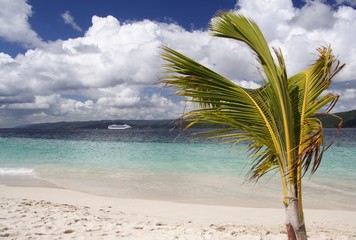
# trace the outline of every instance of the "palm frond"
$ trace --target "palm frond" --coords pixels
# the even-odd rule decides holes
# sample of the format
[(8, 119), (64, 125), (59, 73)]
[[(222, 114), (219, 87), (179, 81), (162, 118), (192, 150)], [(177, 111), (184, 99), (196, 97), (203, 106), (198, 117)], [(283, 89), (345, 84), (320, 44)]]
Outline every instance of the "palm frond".
[[(343, 68), (331, 53), (330, 47), (318, 49), (320, 56), (314, 64), (304, 71), (288, 79), (282, 52), (278, 49), (273, 49), (278, 61), (274, 61), (268, 45), (256, 23), (246, 17), (230, 12), (218, 14), (211, 22), (210, 28), (212, 35), (241, 41), (249, 46), (256, 56), (261, 66), (263, 83), (265, 85), (257, 89), (247, 89), (237, 85), (231, 81), (191, 59), (167, 47), (163, 47), (162, 58), (167, 62), (165, 66), (168, 76), (164, 77), (163, 83), (176, 88), (176, 94), (187, 98), (188, 102), (194, 103), (197, 108), (184, 114), (183, 118), (190, 121), (188, 128), (200, 122), (223, 124), (226, 128), (222, 131), (216, 131), (208, 133), (209, 137), (215, 134), (215, 137), (223, 138), (230, 142), (250, 141), (249, 147), (252, 159), (254, 159), (251, 170), (252, 179), (257, 179), (277, 166), (284, 178), (288, 175), (288, 179), (300, 179), (302, 167), (306, 173), (311, 165), (313, 173), (319, 165), (325, 146), (321, 123), (313, 117), (321, 108), (327, 105), (332, 107), (337, 100), (338, 96), (330, 93), (320, 97), (325, 90), (329, 87), (333, 76)], [(237, 135), (236, 130), (242, 130)]]
[[(254, 89), (246, 89), (239, 86), (220, 75), (208, 69), (191, 59), (167, 47), (163, 47), (162, 58), (169, 63), (165, 66), (169, 75), (164, 78), (163, 82), (171, 86), (175, 86), (177, 90), (176, 94), (182, 96), (187, 97), (189, 102), (197, 104), (197, 109), (191, 111), (183, 115), (183, 118), (190, 121), (188, 128), (199, 122), (204, 122), (217, 124), (221, 124), (228, 127), (230, 131), (218, 136), (222, 138), (229, 138), (236, 137), (234, 131), (239, 130), (244, 131), (238, 136), (251, 141), (258, 137), (259, 141), (273, 149), (277, 144), (278, 138), (276, 134), (275, 124), (270, 124), (273, 122), (272, 113), (266, 100), (266, 88)], [(275, 143), (271, 144), (271, 139)]]
[(338, 95), (329, 93), (321, 97), (319, 96), (330, 86), (333, 76), (342, 69), (344, 65), (340, 66), (331, 53), (331, 47), (328, 48), (318, 49), (320, 55), (318, 60), (306, 70), (292, 77), (289, 81), (289, 85), (294, 112), (295, 120), (294, 126), (298, 127), (299, 129), (294, 129), (299, 133), (295, 136), (299, 136), (298, 143), (299, 148), (297, 158), (301, 160), (298, 164), (303, 165), (304, 173), (312, 166), (312, 173), (314, 173), (320, 164), (321, 158), (326, 148), (325, 147), (322, 124), (315, 116), (321, 109), (329, 104), (329, 107), (325, 110), (329, 112), (338, 99)]
[(266, 78), (263, 78), (265, 82), (262, 101), (266, 102), (268, 98), (267, 104), (259, 102), (264, 112), (271, 127), (277, 136), (274, 142), (274, 148), (278, 151), (274, 154), (279, 155), (278, 159), (288, 160), (285, 162), (280, 161), (280, 165), (284, 172), (288, 172), (294, 165), (293, 160), (294, 158), (292, 149), (294, 144), (295, 138), (292, 124), (293, 120), (293, 111), (290, 100), (287, 81), (288, 81), (283, 57), (280, 50), (274, 50), (278, 60), (278, 64), (275, 63), (266, 41), (257, 24), (250, 19), (232, 12), (221, 13), (215, 18), (211, 22), (210, 28), (215, 36), (234, 39), (242, 42), (248, 45), (255, 54), (261, 66)]
[[(285, 63), (281, 50), (273, 49), (277, 62), (273, 58), (267, 43), (262, 33), (255, 22), (241, 15), (230, 12), (222, 12), (212, 19), (210, 29), (215, 36), (237, 40), (248, 45), (256, 56), (258, 61), (261, 65), (260, 74), (265, 86), (253, 90), (240, 87), (231, 81), (205, 67), (193, 60), (167, 47), (163, 47), (162, 58), (168, 63), (165, 67), (169, 75), (164, 78), (163, 82), (176, 88), (176, 94), (187, 98), (188, 102), (194, 103), (197, 108), (184, 114), (183, 118), (192, 122), (186, 127), (191, 127), (197, 123), (204, 122), (224, 125), (225, 128), (208, 132), (206, 136), (210, 138), (217, 137), (234, 144), (244, 141), (248, 142), (248, 152), (252, 160), (249, 180), (256, 180), (275, 169), (279, 170), (287, 213), (287, 217), (294, 216), (293, 224), (289, 222), (293, 229), (291, 236), (300, 231), (305, 239), (304, 217), (302, 209), (302, 178), (310, 168), (312, 174), (318, 169), (324, 152), (328, 147), (325, 143), (322, 123), (314, 116), (322, 110), (326, 115), (332, 109), (338, 99), (338, 95), (330, 93), (323, 95), (325, 90), (330, 86), (332, 78), (345, 66), (339, 63), (332, 54), (331, 48), (319, 48), (319, 58), (306, 70), (288, 78)], [(298, 214), (289, 214), (290, 208), (298, 210)]]

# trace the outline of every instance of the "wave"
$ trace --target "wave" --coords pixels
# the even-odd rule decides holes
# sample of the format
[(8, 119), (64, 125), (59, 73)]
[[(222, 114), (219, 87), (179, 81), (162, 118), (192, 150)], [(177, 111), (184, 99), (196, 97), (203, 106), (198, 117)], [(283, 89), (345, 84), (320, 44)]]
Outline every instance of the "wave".
[(35, 171), (34, 169), (26, 168), (0, 168), (0, 176), (4, 176), (8, 175), (15, 176), (21, 175), (22, 176), (33, 176), (35, 175)]

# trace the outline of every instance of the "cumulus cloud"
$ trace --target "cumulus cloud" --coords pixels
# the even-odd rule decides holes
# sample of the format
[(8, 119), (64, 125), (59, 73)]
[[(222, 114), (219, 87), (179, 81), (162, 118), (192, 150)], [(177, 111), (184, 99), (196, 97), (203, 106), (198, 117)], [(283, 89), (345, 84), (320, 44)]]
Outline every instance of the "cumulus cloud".
[(347, 4), (351, 6), (356, 7), (356, 1), (354, 0), (336, 0), (337, 4)]
[[(162, 62), (159, 57), (159, 46), (164, 45), (174, 48), (245, 87), (254, 88), (261, 86), (255, 58), (247, 47), (232, 40), (213, 38), (205, 31), (188, 31), (177, 24), (157, 22), (149, 20), (125, 22), (121, 22), (112, 16), (102, 17), (93, 16), (90, 28), (86, 30), (82, 37), (46, 43), (13, 58), (5, 53), (0, 53), (0, 111), (3, 117), (0, 121), (0, 125), (22, 124), (31, 122), (109, 119), (125, 118), (132, 119), (178, 118), (184, 109), (184, 103), (175, 98), (169, 97), (170, 92), (157, 83), (163, 75)], [(341, 93), (341, 99), (336, 110), (354, 109), (356, 72), (356, 50), (353, 33), (350, 29), (356, 29), (356, 10), (348, 6), (343, 6), (333, 9), (321, 1), (312, 1), (300, 9), (294, 8), (291, 0), (239, 0), (235, 11), (250, 16), (259, 24), (271, 46), (280, 47), (284, 53), (289, 76), (304, 69), (315, 60), (315, 48), (321, 45), (331, 44), (334, 51), (342, 61), (349, 65), (335, 78), (337, 89), (333, 90)]]
[[(161, 76), (161, 62), (159, 58), (159, 47), (163, 41), (164, 35), (171, 37), (175, 35), (172, 31), (187, 33), (181, 27), (148, 21), (135, 22), (122, 24), (115, 18), (111, 16), (102, 18), (94, 16), (92, 20), (92, 25), (81, 38), (52, 42), (40, 48), (30, 50), (13, 58), (6, 54), (0, 54), (0, 76), (8, 76), (0, 80), (0, 95), (8, 96), (1, 99), (2, 108), (13, 114), (22, 116), (19, 120), (26, 122), (99, 119), (110, 118), (150, 119), (155, 118), (176, 118), (181, 111), (180, 103), (174, 103), (166, 97), (161, 85), (156, 84)], [(31, 97), (24, 94), (31, 93)]]
[(307, 31), (311, 31), (319, 29), (325, 29), (332, 28), (335, 22), (336, 18), (334, 18), (333, 13), (331, 6), (322, 3), (317, 1), (311, 2), (306, 4), (306, 5), (296, 12), (295, 16), (291, 22), (297, 27), (299, 27)]
[(64, 21), (64, 23), (69, 25), (74, 29), (80, 32), (82, 32), (82, 30), (80, 26), (75, 22), (74, 18), (70, 13), (69, 11), (65, 11), (61, 16)]
[(329, 6), (321, 1), (311, 1), (300, 9), (294, 8), (291, 1), (287, 0), (257, 1), (239, 0), (239, 8), (235, 11), (249, 16), (256, 21), (261, 28), (271, 46), (280, 47), (284, 54), (288, 69), (290, 75), (302, 70), (308, 65), (312, 63), (315, 58), (315, 48), (323, 46), (331, 45), (335, 53), (342, 61), (347, 63), (347, 67), (338, 75), (336, 80), (341, 81), (351, 80), (356, 78), (356, 73), (352, 70), (356, 64), (353, 52), (355, 48), (351, 41), (353, 41), (352, 32), (350, 29), (356, 29), (356, 10), (350, 7), (345, 6), (341, 6), (334, 10)]
[(26, 0), (0, 0), (0, 37), (6, 40), (6, 41), (19, 43), (28, 48), (34, 47), (38, 47), (42, 45), (42, 39), (38, 36), (36, 32), (32, 30), (30, 25), (28, 19), (32, 14), (32, 7), (28, 4)]

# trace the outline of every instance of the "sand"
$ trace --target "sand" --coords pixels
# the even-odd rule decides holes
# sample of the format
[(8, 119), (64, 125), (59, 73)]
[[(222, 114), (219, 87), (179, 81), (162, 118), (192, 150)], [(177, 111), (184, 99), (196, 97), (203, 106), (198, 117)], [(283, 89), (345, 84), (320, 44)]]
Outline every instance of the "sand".
[[(57, 188), (35, 187), (17, 187), (0, 185), (0, 238), (9, 239), (153, 239), (157, 240), (180, 239), (247, 239), (266, 240), (270, 239), (277, 240), (286, 239), (284, 223), (284, 209), (233, 207), (178, 203), (172, 202), (104, 197), (75, 191)], [(305, 209), (308, 234), (310, 239), (337, 240), (356, 239), (356, 211), (321, 210)]]

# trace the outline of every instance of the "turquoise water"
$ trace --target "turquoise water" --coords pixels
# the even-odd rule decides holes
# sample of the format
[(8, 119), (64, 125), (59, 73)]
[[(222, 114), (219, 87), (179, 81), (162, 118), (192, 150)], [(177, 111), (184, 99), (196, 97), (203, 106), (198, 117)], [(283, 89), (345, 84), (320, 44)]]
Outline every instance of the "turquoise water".
[(238, 151), (241, 147), (233, 149), (227, 145), (207, 143), (188, 143), (132, 142), (96, 141), (81, 141), (65, 140), (43, 139), (1, 138), (0, 145), (2, 150), (0, 153), (0, 162), (3, 166), (26, 167), (26, 168), (41, 169), (57, 167), (70, 169), (100, 171), (109, 173), (119, 171), (152, 172), (178, 172), (211, 173), (234, 174), (241, 171), (245, 157), (240, 155)]
[[(245, 151), (245, 144), (233, 146), (211, 141), (192, 143), (189, 133), (176, 138), (179, 132), (170, 132), (166, 130), (131, 130), (122, 131), (96, 130), (82, 130), (70, 131), (0, 130), (0, 184), (12, 184), (16, 182), (20, 185), (22, 180), (30, 181), (34, 179), (39, 179), (53, 184), (57, 186), (96, 194), (120, 197), (153, 199), (214, 204), (258, 206), (263, 202), (267, 206), (279, 206), (281, 198), (278, 176), (268, 176), (256, 185), (250, 184), (244, 184), (245, 176), (249, 169), (249, 159)], [(347, 209), (356, 210), (356, 131), (351, 129), (345, 129), (335, 143), (325, 154), (321, 165), (317, 173), (310, 179), (306, 176), (305, 198), (310, 207), (320, 207), (319, 200), (324, 199), (327, 203), (324, 208)]]

